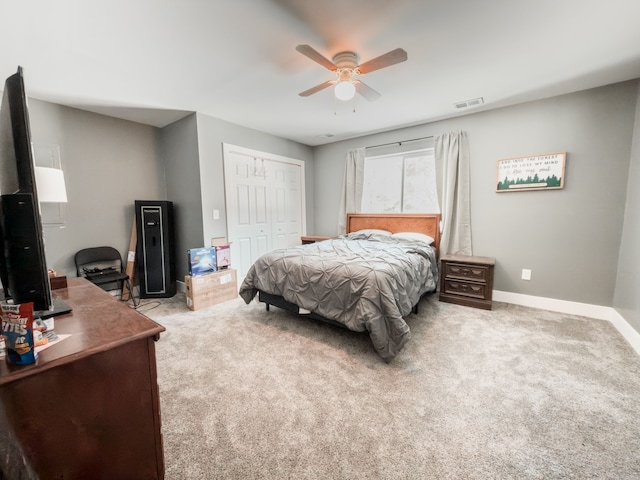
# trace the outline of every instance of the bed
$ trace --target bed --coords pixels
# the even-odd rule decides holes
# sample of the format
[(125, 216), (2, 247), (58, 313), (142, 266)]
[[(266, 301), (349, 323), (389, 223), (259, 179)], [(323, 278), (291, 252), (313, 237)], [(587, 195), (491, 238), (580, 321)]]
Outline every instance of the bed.
[[(272, 251), (262, 256), (250, 267), (238, 293), (248, 305), (258, 294), (259, 301), (265, 303), (268, 311), (270, 304), (297, 313), (302, 316), (331, 323), (359, 332), (368, 332), (376, 352), (388, 362), (399, 353), (412, 335), (404, 319), (415, 309), (422, 296), (436, 290), (439, 276), (437, 262), (440, 239), (440, 214), (347, 214), (347, 234), (320, 242)], [(432, 238), (431, 242), (425, 241), (425, 235)]]

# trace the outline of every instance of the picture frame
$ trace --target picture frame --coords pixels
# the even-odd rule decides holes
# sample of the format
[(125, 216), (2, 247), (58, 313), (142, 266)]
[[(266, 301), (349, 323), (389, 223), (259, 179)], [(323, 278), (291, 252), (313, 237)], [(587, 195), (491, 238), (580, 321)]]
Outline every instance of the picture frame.
[(566, 157), (566, 151), (545, 154), (507, 158), (497, 160), (496, 175), (496, 192), (500, 193), (505, 192), (564, 189)]

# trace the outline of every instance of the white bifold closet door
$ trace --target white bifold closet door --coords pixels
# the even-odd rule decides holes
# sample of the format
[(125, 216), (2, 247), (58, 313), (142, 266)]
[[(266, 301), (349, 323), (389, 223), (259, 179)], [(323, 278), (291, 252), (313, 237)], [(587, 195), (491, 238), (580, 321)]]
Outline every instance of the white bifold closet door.
[(231, 243), (231, 257), (232, 267), (237, 269), (239, 277), (243, 278), (249, 268), (258, 257), (271, 250), (300, 244), (305, 231), (304, 204), (304, 162), (296, 160), (225, 144), (224, 149), (224, 164), (227, 229), (228, 239)]

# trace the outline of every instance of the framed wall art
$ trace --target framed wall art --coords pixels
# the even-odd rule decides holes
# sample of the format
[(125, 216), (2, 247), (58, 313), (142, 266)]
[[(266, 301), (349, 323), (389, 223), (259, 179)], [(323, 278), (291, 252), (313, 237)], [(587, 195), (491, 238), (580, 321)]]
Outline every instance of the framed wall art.
[(499, 159), (497, 163), (496, 192), (505, 192), (558, 189), (564, 188), (566, 152), (560, 152), (539, 155)]

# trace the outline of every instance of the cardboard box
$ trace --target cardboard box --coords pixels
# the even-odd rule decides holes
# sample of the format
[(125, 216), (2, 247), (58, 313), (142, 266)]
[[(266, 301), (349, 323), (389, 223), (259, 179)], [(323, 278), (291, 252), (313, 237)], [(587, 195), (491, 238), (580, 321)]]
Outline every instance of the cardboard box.
[(231, 265), (230, 258), (230, 243), (228, 242), (226, 237), (213, 237), (211, 240), (211, 246), (216, 248), (217, 260), (217, 265), (218, 269), (222, 269), (227, 268)]
[(212, 247), (225, 246), (229, 244), (227, 241), (226, 237), (213, 237), (211, 240), (211, 245)]
[(225, 269), (229, 267), (231, 263), (230, 260), (230, 245), (225, 245), (223, 246), (218, 246), (214, 247), (216, 250), (216, 265), (218, 269)]
[(186, 298), (188, 309), (195, 310), (208, 307), (219, 303), (237, 298), (238, 294), (237, 277), (235, 269), (227, 269), (211, 273), (195, 276), (185, 276), (186, 294)]
[(188, 249), (189, 275), (196, 276), (214, 272), (217, 270), (216, 261), (216, 247), (203, 247), (205, 248)]

